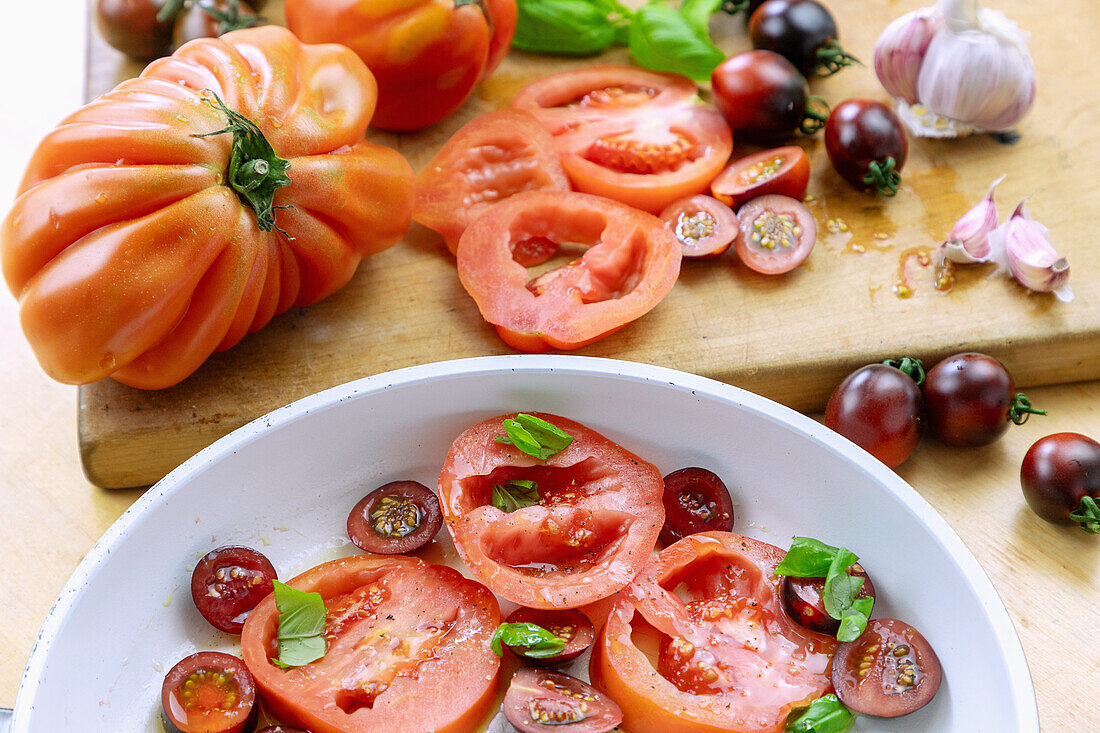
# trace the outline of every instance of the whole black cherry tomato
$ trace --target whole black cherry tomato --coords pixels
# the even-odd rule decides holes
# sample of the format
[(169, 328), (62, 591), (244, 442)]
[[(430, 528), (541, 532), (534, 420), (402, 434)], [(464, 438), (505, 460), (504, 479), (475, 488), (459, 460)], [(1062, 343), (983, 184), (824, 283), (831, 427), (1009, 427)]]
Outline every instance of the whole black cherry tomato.
[(174, 16), (162, 20), (157, 17), (166, 0), (97, 0), (95, 7), (95, 17), (99, 32), (109, 45), (133, 58), (145, 60), (167, 55), (171, 50)]
[(1041, 517), (1054, 523), (1077, 524), (1089, 534), (1100, 534), (1100, 509), (1097, 504), (1100, 494), (1100, 443), (1086, 436), (1076, 433), (1067, 432), (1049, 435), (1035, 442), (1025, 455), (1021, 468), (1021, 483), (1025, 499), (1033, 511)]
[[(781, 587), (781, 597), (788, 616), (799, 625), (810, 630), (825, 634), (836, 635), (840, 626), (840, 621), (829, 615), (825, 608), (822, 596), (826, 578), (783, 576)], [(875, 588), (865, 570), (857, 563), (847, 569), (848, 575), (865, 578), (857, 597), (876, 598)]]
[(665, 524), (659, 536), (661, 543), (669, 545), (689, 535), (711, 530), (732, 531), (734, 520), (732, 500), (726, 486), (716, 474), (704, 468), (690, 467), (677, 470), (664, 477), (664, 487), (663, 502), (665, 510)]
[(1022, 393), (1016, 393), (1013, 378), (1003, 364), (989, 356), (977, 353), (961, 353), (942, 360), (927, 373), (924, 389), (927, 422), (930, 428), (939, 438), (949, 445), (967, 447), (983, 446), (993, 442), (1007, 431), (1010, 421), (1021, 425), (1032, 414), (1045, 414), (1046, 411), (1036, 410)]
[(843, 51), (837, 40), (838, 34), (835, 20), (826, 7), (816, 0), (767, 0), (752, 13), (749, 23), (749, 31), (754, 48), (773, 51), (785, 57), (806, 77), (813, 75), (828, 76), (858, 61)]
[(349, 514), (347, 522), (347, 530), (350, 538), (355, 545), (366, 552), (384, 554), (404, 554), (417, 549), (431, 540), (442, 526), (442, 513), (435, 493), (420, 483), (413, 481), (396, 481), (381, 486), (368, 494), (356, 504)]
[[(572, 660), (591, 647), (595, 639), (595, 631), (592, 622), (581, 611), (574, 609), (560, 610), (519, 607), (506, 618), (506, 623), (531, 623), (549, 631), (565, 643), (565, 647), (560, 653), (551, 657), (529, 658), (524, 656), (525, 660), (541, 665), (552, 665), (559, 664)], [(523, 657), (523, 648), (508, 647), (514, 652)]]
[(182, 659), (165, 675), (161, 693), (163, 722), (168, 733), (240, 733), (251, 727), (256, 715), (254, 679), (241, 658), (221, 652), (200, 652)]
[(198, 0), (185, 6), (179, 13), (174, 23), (172, 37), (172, 48), (175, 49), (192, 40), (200, 38), (217, 37), (231, 31), (256, 25), (260, 20), (253, 9), (242, 0)]
[(922, 397), (919, 385), (925, 377), (920, 360), (904, 358), (893, 362), (867, 365), (852, 372), (837, 387), (828, 400), (825, 416), (826, 426), (839, 433), (866, 450), (887, 466), (893, 468), (899, 465), (909, 457), (916, 446), (922, 430)]
[(206, 620), (220, 630), (236, 634), (240, 634), (245, 620), (254, 607), (273, 590), (273, 581), (277, 576), (274, 567), (263, 554), (251, 548), (242, 546), (224, 546), (208, 552), (199, 562), (192, 573), (191, 584), (192, 597), (197, 608)]
[(846, 706), (857, 712), (883, 717), (897, 717), (914, 711), (929, 703), (938, 689), (942, 676), (941, 665), (932, 647), (918, 631), (907, 623), (894, 619), (871, 619), (862, 635), (856, 641), (840, 643), (832, 663), (832, 681), (837, 695)]
[(890, 196), (896, 195), (901, 183), (900, 173), (907, 158), (908, 142), (900, 121), (894, 112), (879, 102), (865, 99), (851, 99), (843, 102), (832, 111), (826, 123), (824, 136), (826, 149), (833, 166), (844, 179), (859, 189), (873, 188), (883, 195)]
[(523, 733), (559, 733), (564, 730), (573, 733), (606, 733), (614, 729), (622, 720), (622, 711), (612, 699), (583, 681), (564, 673), (542, 669), (524, 668), (516, 672), (511, 681), (503, 703), (503, 710), (508, 721)]
[(715, 104), (721, 112), (735, 135), (755, 140), (774, 140), (791, 135), (796, 129), (810, 135), (821, 129), (826, 119), (827, 106), (823, 112), (809, 107), (810, 100), (821, 102), (816, 98), (810, 97), (806, 81), (794, 66), (782, 56), (767, 50), (756, 50), (738, 54), (727, 59), (716, 67), (711, 78)]

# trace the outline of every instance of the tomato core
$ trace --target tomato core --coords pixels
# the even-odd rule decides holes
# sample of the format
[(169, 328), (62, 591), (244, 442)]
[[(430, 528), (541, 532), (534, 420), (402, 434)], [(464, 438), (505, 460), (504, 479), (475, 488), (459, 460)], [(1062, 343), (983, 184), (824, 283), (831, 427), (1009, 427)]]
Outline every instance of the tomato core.
[(654, 140), (640, 140), (625, 134), (598, 137), (590, 146), (584, 156), (589, 161), (622, 173), (651, 174), (673, 171), (698, 157), (695, 144), (680, 133), (670, 132)]
[(386, 537), (395, 538), (403, 537), (416, 530), (420, 523), (421, 514), (416, 504), (406, 498), (386, 496), (380, 499), (371, 514), (374, 529), (377, 533)]
[(770, 250), (774, 250), (778, 247), (785, 249), (790, 248), (798, 244), (797, 238), (802, 235), (802, 228), (794, 217), (785, 213), (778, 213), (765, 210), (751, 221), (752, 231), (750, 238), (753, 243), (762, 248)]

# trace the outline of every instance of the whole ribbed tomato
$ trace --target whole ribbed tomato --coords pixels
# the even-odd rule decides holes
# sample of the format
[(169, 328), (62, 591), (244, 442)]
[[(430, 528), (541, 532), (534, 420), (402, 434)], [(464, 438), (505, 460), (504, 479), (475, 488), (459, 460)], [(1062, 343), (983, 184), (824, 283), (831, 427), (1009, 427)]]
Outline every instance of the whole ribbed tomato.
[(57, 380), (81, 385), (109, 376), (128, 385), (147, 389), (168, 387), (187, 377), (214, 352), (227, 349), (289, 307), (312, 304), (349, 282), (361, 258), (399, 242), (410, 224), (414, 174), (401, 154), (362, 140), (377, 98), (374, 78), (358, 58), (342, 46), (304, 46), (286, 29), (268, 26), (195, 41), (74, 113), (46, 137), (31, 158), (15, 205), (0, 228), (0, 252), (6, 284), (20, 301), (22, 327), (45, 371)]
[(399, 0), (393, 3), (370, 0), (287, 0), (285, 8), (288, 27), (306, 43), (343, 43), (360, 56), (378, 80), (379, 96), (374, 126), (391, 130), (416, 130), (448, 118), (466, 99), (476, 85), (497, 67), (508, 51), (515, 29), (517, 16), (516, 0)]

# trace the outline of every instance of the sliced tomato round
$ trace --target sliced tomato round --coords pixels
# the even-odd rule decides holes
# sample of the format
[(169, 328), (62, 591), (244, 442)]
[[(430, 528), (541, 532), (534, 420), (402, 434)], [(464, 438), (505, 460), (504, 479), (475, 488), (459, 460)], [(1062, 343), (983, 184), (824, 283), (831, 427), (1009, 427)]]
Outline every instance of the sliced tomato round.
[(729, 207), (716, 199), (705, 195), (695, 195), (672, 203), (661, 212), (660, 217), (675, 235), (681, 246), (683, 257), (700, 259), (715, 257), (726, 251), (738, 235), (738, 221), (736, 215)]
[(353, 507), (347, 519), (347, 529), (349, 537), (356, 546), (367, 552), (383, 554), (402, 554), (412, 552), (432, 540), (442, 526), (442, 516), (435, 493), (422, 484), (409, 480), (390, 482), (370, 492)]
[(896, 619), (871, 619), (863, 634), (854, 641), (841, 644), (837, 650), (832, 669), (832, 679), (837, 695), (846, 706), (858, 712), (883, 717), (896, 717), (913, 712), (930, 702), (938, 690), (942, 677), (941, 665), (931, 645), (912, 625)]
[(796, 268), (808, 257), (816, 242), (816, 223), (806, 206), (796, 199), (779, 195), (767, 195), (752, 200), (743, 206), (738, 213), (740, 234), (735, 242), (736, 253), (743, 263), (756, 272), (770, 275), (786, 273)]
[(660, 540), (668, 546), (688, 535), (706, 531), (731, 531), (734, 523), (734, 513), (732, 499), (726, 486), (719, 476), (710, 470), (698, 467), (687, 467), (673, 472), (664, 477), (664, 489), (663, 502), (665, 509), (665, 524), (660, 534)]
[(728, 532), (707, 532), (686, 537), (653, 556), (627, 590), (619, 595), (593, 649), (589, 673), (595, 685), (619, 703), (624, 713), (623, 728), (634, 733), (780, 733), (791, 710), (805, 706), (829, 690), (831, 657), (837, 645), (836, 639), (804, 629), (791, 621), (783, 609), (775, 568), (786, 553), (773, 545)]
[[(546, 190), (525, 192), (509, 198), (475, 220), (463, 233), (458, 251), (458, 272), (463, 286), (474, 299), (484, 319), (495, 326), (502, 339), (517, 350), (539, 352), (554, 349), (576, 349), (603, 338), (650, 311), (671, 290), (679, 274), (681, 249), (678, 241), (660, 219), (611, 200), (579, 193)], [(533, 277), (515, 255), (542, 237), (579, 257), (567, 263)]]
[[(512, 446), (497, 442), (496, 437), (505, 435), (503, 421), (516, 415), (494, 417), (470, 427), (455, 440), (448, 453), (439, 478), (439, 490), (445, 521), (459, 555), (474, 576), (503, 598), (531, 608), (573, 608), (605, 598), (626, 586), (644, 565), (664, 521), (661, 474), (656, 467), (598, 433), (574, 421), (553, 415), (535, 414), (574, 438), (566, 448), (542, 462)], [(519, 508), (493, 504), (494, 487), (517, 481), (535, 481), (538, 502)]]
[(178, 662), (166, 675), (162, 685), (162, 719), (169, 733), (242, 733), (255, 719), (256, 690), (252, 675), (240, 659), (227, 653), (207, 651), (195, 653)]
[(463, 733), (474, 729), (494, 701), (501, 662), (488, 645), (500, 620), (499, 605), (489, 590), (452, 569), (403, 556), (362, 555), (323, 563), (286, 583), (297, 590), (320, 593), (326, 606), (324, 657), (301, 667), (277, 667), (279, 612), (271, 595), (250, 614), (242, 635), (242, 655), (269, 709), (278, 720), (318, 733), (364, 733), (381, 730), (433, 730), (439, 733)]
[(564, 730), (570, 733), (610, 733), (622, 720), (622, 712), (616, 703), (584, 681), (560, 672), (528, 668), (519, 670), (513, 677), (504, 700), (503, 709), (507, 719), (520, 733), (553, 733)]
[(754, 198), (771, 194), (782, 195), (801, 201), (805, 196), (810, 176), (809, 158), (800, 146), (787, 146), (763, 151), (742, 158), (730, 164), (711, 182), (711, 193), (715, 198), (735, 210)]
[(532, 112), (553, 135), (565, 170), (576, 190), (608, 197), (655, 214), (676, 200), (706, 191), (708, 184), (727, 162), (732, 149), (731, 131), (717, 108), (700, 100), (694, 83), (685, 77), (624, 66), (596, 66), (549, 75), (520, 90), (512, 105)]
[(523, 647), (509, 647), (513, 652), (531, 662), (542, 665), (556, 665), (572, 660), (591, 647), (595, 637), (595, 629), (590, 619), (581, 611), (574, 609), (555, 610), (520, 607), (508, 616), (506, 623), (531, 623), (545, 629), (562, 641), (565, 645), (561, 652), (549, 657), (526, 657)]
[(192, 573), (191, 584), (192, 598), (198, 610), (209, 623), (222, 631), (239, 634), (248, 615), (255, 606), (272, 591), (277, 574), (269, 559), (257, 550), (244, 546), (223, 546), (210, 551), (197, 563)]
[(569, 182), (558, 158), (552, 136), (529, 112), (517, 109), (502, 109), (477, 117), (457, 131), (417, 175), (413, 219), (442, 235), (451, 253), (457, 252), (458, 242), (466, 226), (494, 204), (522, 191), (542, 189), (569, 190)]

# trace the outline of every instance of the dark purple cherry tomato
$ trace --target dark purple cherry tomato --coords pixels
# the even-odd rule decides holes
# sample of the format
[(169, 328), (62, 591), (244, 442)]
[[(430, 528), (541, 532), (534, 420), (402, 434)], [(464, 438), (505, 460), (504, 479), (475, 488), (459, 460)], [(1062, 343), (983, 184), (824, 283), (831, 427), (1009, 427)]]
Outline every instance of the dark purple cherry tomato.
[(838, 647), (832, 663), (832, 682), (837, 695), (845, 705), (856, 712), (883, 717), (897, 717), (914, 711), (929, 703), (938, 689), (942, 676), (941, 665), (932, 647), (920, 633), (907, 623), (894, 619), (871, 619), (864, 633), (856, 641), (841, 643)]
[(897, 362), (911, 367), (905, 371), (884, 363), (864, 366), (849, 374), (837, 387), (828, 400), (825, 416), (825, 425), (866, 450), (890, 468), (898, 466), (909, 457), (917, 444), (922, 428), (922, 399), (919, 383), (925, 376), (918, 360), (904, 359)]
[(664, 477), (664, 487), (663, 502), (665, 510), (665, 524), (659, 536), (661, 543), (669, 545), (689, 535), (705, 531), (732, 531), (734, 520), (732, 500), (726, 486), (716, 474), (704, 468), (690, 467), (677, 470)]
[(947, 358), (935, 365), (927, 374), (924, 389), (927, 421), (930, 428), (939, 438), (949, 445), (967, 447), (983, 446), (993, 442), (1006, 432), (1011, 421), (1021, 425), (1030, 414), (1045, 414), (1045, 411), (1035, 410), (1023, 394), (1015, 392), (1014, 382), (1008, 370), (996, 359), (980, 353), (962, 353)]
[[(823, 634), (836, 635), (841, 622), (829, 615), (824, 606), (822, 595), (826, 578), (784, 576), (781, 585), (781, 595), (785, 610), (790, 618), (803, 627)], [(857, 597), (875, 598), (875, 590), (872, 582), (862, 566), (857, 563), (847, 569), (848, 575), (865, 578)]]
[(816, 0), (767, 0), (752, 13), (749, 23), (749, 32), (754, 48), (773, 51), (785, 57), (805, 76), (829, 76), (858, 61), (840, 48), (835, 19), (826, 7)]
[(681, 246), (682, 257), (700, 259), (716, 257), (726, 251), (738, 235), (738, 218), (731, 208), (715, 198), (700, 194), (674, 201), (658, 215), (675, 235)]
[(716, 67), (711, 78), (715, 104), (722, 113), (734, 134), (752, 140), (772, 141), (789, 136), (799, 129), (810, 135), (822, 127), (826, 119), (825, 114), (808, 106), (810, 98), (806, 81), (794, 66), (781, 55), (765, 50), (756, 50), (738, 54), (727, 59)]
[(127, 55), (137, 59), (147, 60), (166, 55), (171, 52), (174, 17), (158, 21), (157, 14), (165, 4), (165, 0), (97, 0), (95, 7), (96, 23), (101, 35), (108, 44)]
[(197, 0), (184, 7), (179, 13), (174, 23), (172, 35), (172, 49), (178, 48), (189, 41), (200, 38), (217, 37), (233, 30), (255, 26), (260, 22), (254, 10), (244, 0)]
[(162, 686), (162, 719), (168, 733), (240, 733), (253, 725), (256, 714), (255, 701), (256, 695), (253, 677), (241, 659), (235, 656), (220, 652), (200, 652), (184, 658), (172, 668), (165, 677)]
[(1064, 432), (1043, 437), (1031, 446), (1023, 460), (1021, 470), (1021, 483), (1025, 499), (1033, 511), (1041, 517), (1051, 522), (1067, 524), (1077, 524), (1090, 534), (1100, 534), (1100, 509), (1097, 504), (1100, 494), (1100, 442), (1078, 433)]
[(751, 269), (762, 274), (773, 275), (786, 273), (798, 267), (809, 255), (816, 243), (816, 222), (803, 203), (787, 196), (772, 194), (752, 199), (739, 209), (738, 214), (740, 232), (735, 244), (735, 250), (740, 260)]
[(197, 608), (206, 620), (220, 630), (240, 635), (245, 620), (252, 609), (273, 590), (273, 581), (278, 576), (270, 561), (261, 553), (251, 548), (242, 546), (224, 546), (210, 551), (199, 562), (192, 573), (191, 584), (192, 597)]
[(900, 121), (894, 112), (880, 102), (863, 99), (851, 99), (843, 102), (834, 109), (826, 122), (824, 139), (827, 152), (833, 166), (844, 179), (859, 189), (873, 188), (883, 195), (894, 196), (902, 183), (900, 173), (907, 158), (908, 142)]
[(442, 514), (436, 494), (419, 482), (405, 480), (388, 483), (372, 491), (356, 504), (349, 514), (347, 522), (347, 531), (353, 543), (366, 552), (382, 554), (404, 554), (417, 549), (431, 540), (442, 526)]
[(509, 647), (513, 652), (531, 662), (542, 665), (551, 665), (560, 664), (575, 658), (591, 647), (595, 638), (595, 631), (592, 622), (581, 612), (575, 609), (560, 610), (520, 607), (506, 618), (506, 623), (531, 623), (549, 631), (565, 643), (565, 648), (558, 654), (551, 657), (530, 658), (523, 656), (523, 648)]
[(508, 721), (523, 733), (608, 733), (622, 722), (622, 711), (611, 698), (583, 681), (563, 673), (544, 669), (524, 668), (516, 672), (511, 681), (503, 703), (503, 710)]

